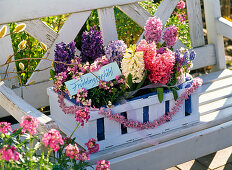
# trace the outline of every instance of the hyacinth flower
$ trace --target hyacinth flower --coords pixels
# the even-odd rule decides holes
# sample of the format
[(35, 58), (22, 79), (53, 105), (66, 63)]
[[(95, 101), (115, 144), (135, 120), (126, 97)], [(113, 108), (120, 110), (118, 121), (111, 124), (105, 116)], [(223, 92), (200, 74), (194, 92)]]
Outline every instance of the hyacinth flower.
[(136, 45), (132, 45), (126, 50), (126, 54), (123, 57), (121, 65), (122, 73), (128, 80), (128, 76), (131, 75), (132, 82), (135, 83), (140, 83), (143, 79), (145, 72), (145, 67), (143, 57), (143, 52), (141, 51), (136, 52)]
[(111, 62), (116, 61), (120, 68), (121, 62), (121, 61), (123, 57), (126, 52), (127, 46), (124, 42), (123, 40), (117, 40), (115, 41), (110, 41), (106, 47), (105, 48), (105, 55), (108, 59), (110, 63)]
[(150, 17), (147, 21), (145, 27), (144, 26), (145, 33), (144, 35), (147, 42), (151, 43), (152, 42), (156, 42), (156, 43), (160, 42), (161, 38), (162, 31), (163, 25), (161, 20), (157, 17)]
[(81, 55), (82, 62), (91, 61), (91, 62), (98, 58), (103, 56), (103, 39), (101, 33), (101, 31), (97, 31), (96, 26), (93, 27), (95, 28), (89, 27), (89, 31), (87, 31), (83, 32), (82, 37)]
[(167, 47), (169, 48), (173, 47), (176, 43), (178, 36), (178, 28), (174, 26), (170, 25), (172, 26), (170, 26), (166, 28), (165, 29), (163, 33), (163, 37), (162, 38), (164, 41)]
[[(56, 45), (55, 55), (55, 59), (54, 60), (59, 62), (63, 62), (69, 64), (70, 64), (72, 59), (74, 59), (75, 55), (75, 43), (76, 42), (72, 41), (70, 43), (66, 45), (64, 42), (62, 42)], [(55, 61), (54, 67), (55, 65), (55, 70), (56, 74), (58, 74), (65, 71), (67, 69), (67, 65), (60, 63), (56, 63)]]

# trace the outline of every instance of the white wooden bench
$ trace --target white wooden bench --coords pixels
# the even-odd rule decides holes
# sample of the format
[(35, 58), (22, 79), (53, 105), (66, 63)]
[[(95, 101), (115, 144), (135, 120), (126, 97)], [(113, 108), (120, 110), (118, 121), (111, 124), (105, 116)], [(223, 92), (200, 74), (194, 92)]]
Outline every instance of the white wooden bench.
[[(219, 71), (206, 75), (202, 76), (204, 83), (202, 87), (202, 92), (200, 96), (200, 102), (201, 122), (192, 126), (188, 126), (175, 130), (129, 143), (94, 154), (91, 158), (92, 162), (101, 159), (106, 159), (110, 161), (112, 169), (150, 169), (154, 170), (164, 169), (189, 160), (208, 154), (232, 145), (232, 138), (229, 136), (232, 129), (232, 72), (226, 69), (223, 36), (232, 39), (232, 23), (221, 17), (219, 0), (204, 0), (204, 6), (207, 29), (208, 44), (205, 44), (204, 40), (201, 11), (200, 0), (186, 0), (190, 27), (190, 32), (192, 45), (198, 56), (194, 63), (193, 69), (201, 68), (206, 66), (213, 65), (214, 69)], [(117, 6), (125, 13), (141, 26), (143, 27), (150, 14), (136, 2), (140, 0), (88, 0), (87, 4), (85, 0), (68, 0), (64, 1), (60, 0), (24, 0), (23, 2), (16, 0), (0, 0), (0, 25), (15, 22), (24, 22), (28, 25), (26, 31), (38, 40), (45, 43), (49, 47), (51, 52), (48, 58), (53, 59), (55, 44), (61, 41), (68, 43), (73, 40), (90, 14), (92, 9), (98, 9), (100, 21), (100, 26), (103, 33), (104, 43), (117, 38), (116, 27), (114, 23), (114, 17), (113, 6)], [(41, 131), (45, 131), (56, 124), (48, 117), (34, 108), (49, 105), (48, 98), (46, 94), (46, 88), (52, 85), (52, 81), (48, 81), (49, 77), (48, 71), (33, 73), (28, 83), (32, 81), (37, 83), (23, 89), (24, 93), (24, 100), (15, 94), (20, 94), (20, 88), (10, 89), (17, 84), (13, 79), (0, 84), (0, 105), (7, 111), (0, 110), (0, 118), (10, 114), (19, 121), (21, 116), (29, 114), (37, 117), (41, 123)], [(60, 14), (71, 13), (60, 32), (56, 33), (44, 24), (39, 18), (47, 16), (62, 15)], [(155, 14), (165, 23), (173, 12), (178, 0), (163, 0)], [(13, 52), (10, 36), (4, 39), (0, 39), (0, 45), (1, 57), (0, 64), (4, 63), (9, 55)], [(50, 62), (43, 60), (38, 65), (37, 69), (41, 69), (50, 65)], [(175, 48), (178, 48), (184, 44), (179, 41)], [(15, 66), (11, 64), (8, 71), (13, 70)], [(5, 70), (1, 67), (0, 72)], [(9, 73), (9, 77), (14, 76)]]

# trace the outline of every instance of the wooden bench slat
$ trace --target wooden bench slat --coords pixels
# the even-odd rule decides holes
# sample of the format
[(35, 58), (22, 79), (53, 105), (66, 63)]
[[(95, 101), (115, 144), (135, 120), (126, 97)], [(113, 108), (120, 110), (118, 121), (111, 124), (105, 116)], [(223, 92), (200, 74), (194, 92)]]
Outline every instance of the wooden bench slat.
[(50, 48), (54, 42), (58, 35), (58, 34), (45, 24), (39, 19), (34, 19), (36, 20), (25, 21), (24, 23), (27, 25), (25, 31), (33, 37), (39, 41), (42, 42), (48, 46), (48, 48)]
[(189, 28), (191, 40), (191, 46), (193, 47), (197, 47), (205, 45), (205, 43), (203, 29), (202, 15), (201, 8), (200, 0), (186, 0), (187, 10), (189, 24)]
[[(85, 11), (87, 12), (77, 13), (71, 14), (66, 21), (62, 27), (57, 38), (50, 49), (50, 53), (48, 57), (48, 58), (53, 60), (54, 58), (54, 51), (56, 47), (56, 44), (62, 42), (66, 43), (66, 44), (71, 42), (71, 41), (75, 39), (76, 35), (77, 35), (89, 16), (91, 12), (92, 11)], [(36, 83), (49, 80), (50, 76), (50, 71), (48, 68), (47, 70), (39, 72), (34, 72), (29, 79), (27, 83), (29, 83), (33, 81), (38, 82)], [(42, 59), (38, 65), (37, 65), (36, 69), (43, 69), (49, 67), (52, 63), (51, 61), (43, 60)], [(46, 57), (47, 57), (47, 53), (43, 56)]]
[(8, 23), (34, 19), (39, 18), (50, 16), (54, 16), (71, 13), (75, 13), (87, 11), (101, 8), (110, 7), (116, 5), (120, 5), (137, 2), (141, 0), (119, 0), (115, 1), (109, 0), (89, 0), (87, 3), (86, 0), (65, 0), (67, 1), (59, 0), (39, 0), (41, 1), (35, 0), (26, 0), (22, 1), (14, 0), (1, 0), (0, 3), (0, 16), (4, 16), (5, 17), (0, 17), (0, 24), (4, 24)]

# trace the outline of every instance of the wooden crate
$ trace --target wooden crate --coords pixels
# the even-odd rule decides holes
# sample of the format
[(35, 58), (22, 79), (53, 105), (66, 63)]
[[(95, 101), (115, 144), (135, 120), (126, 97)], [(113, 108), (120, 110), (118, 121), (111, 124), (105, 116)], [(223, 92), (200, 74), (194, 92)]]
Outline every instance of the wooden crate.
[[(185, 101), (176, 114), (171, 120), (153, 129), (149, 129), (141, 130), (134, 128), (127, 128), (116, 122), (107, 118), (95, 111), (90, 111), (90, 118), (88, 122), (84, 126), (78, 128), (74, 135), (77, 139), (77, 142), (83, 146), (87, 141), (91, 138), (97, 139), (100, 146), (100, 150), (103, 150), (119, 145), (137, 140), (172, 130), (180, 127), (198, 122), (200, 117), (198, 107), (199, 101), (199, 97), (198, 92), (194, 92), (188, 100)], [(162, 103), (160, 103), (156, 94), (151, 95), (142, 97), (131, 101), (126, 102), (125, 104), (117, 105), (112, 108), (113, 113), (120, 113), (130, 119), (141, 122), (145, 122), (148, 120), (151, 122), (157, 119), (163, 115), (168, 113), (174, 105), (175, 103), (173, 96), (173, 94), (169, 92), (164, 94), (164, 99)], [(47, 92), (49, 96), (51, 115), (52, 119), (56, 121), (62, 131), (69, 135), (70, 135), (75, 128), (77, 124), (75, 119), (75, 115), (71, 114), (65, 114), (60, 107), (58, 101), (58, 94), (53, 91), (52, 88), (48, 88)], [(74, 104), (69, 100), (65, 98), (65, 102), (67, 106), (73, 106)], [(179, 96), (184, 93), (185, 89), (181, 89), (177, 91)]]

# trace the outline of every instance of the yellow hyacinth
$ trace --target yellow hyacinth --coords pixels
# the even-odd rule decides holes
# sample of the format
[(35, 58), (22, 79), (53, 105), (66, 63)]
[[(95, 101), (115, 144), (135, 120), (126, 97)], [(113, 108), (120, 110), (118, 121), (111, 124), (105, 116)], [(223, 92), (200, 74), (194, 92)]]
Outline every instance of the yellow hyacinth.
[(132, 82), (135, 83), (140, 83), (142, 80), (144, 76), (145, 72), (145, 68), (143, 57), (143, 52), (135, 52), (136, 48), (136, 45), (132, 45), (131, 47), (126, 50), (126, 54), (123, 57), (121, 65), (122, 70), (122, 74), (127, 78), (130, 73), (131, 73), (132, 77)]
[(26, 47), (26, 40), (24, 40), (20, 42), (18, 46), (18, 49), (21, 50), (25, 49)]
[(14, 33), (18, 33), (24, 31), (26, 27), (26, 24), (22, 23), (20, 24), (18, 24), (15, 28)]
[(7, 26), (5, 24), (0, 30), (0, 38), (2, 38), (6, 35), (7, 31)]

